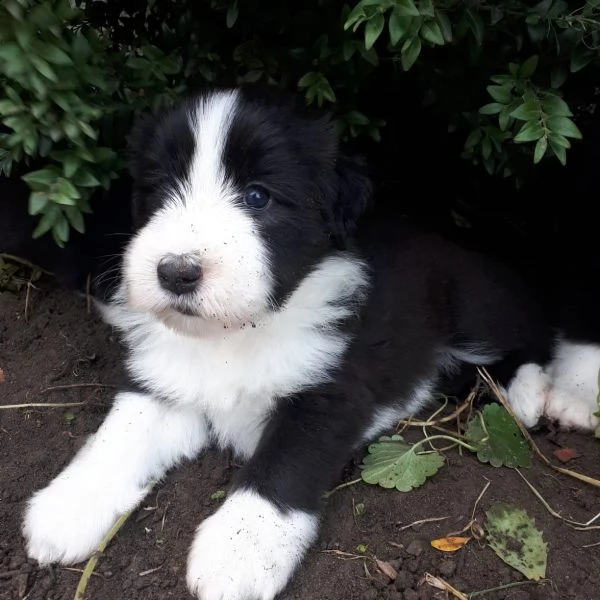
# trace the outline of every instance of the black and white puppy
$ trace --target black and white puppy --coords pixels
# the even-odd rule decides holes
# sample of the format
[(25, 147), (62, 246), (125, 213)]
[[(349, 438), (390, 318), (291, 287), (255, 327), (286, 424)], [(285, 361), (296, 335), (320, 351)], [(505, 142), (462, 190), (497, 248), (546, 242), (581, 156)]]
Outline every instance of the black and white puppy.
[(491, 365), (506, 383), (519, 364), (547, 362), (548, 331), (534, 296), (512, 273), (488, 260), (400, 222), (385, 224), (358, 220), (370, 201), (371, 184), (357, 163), (341, 155), (333, 122), (299, 107), (281, 95), (246, 88), (208, 91), (139, 126), (132, 139), (136, 232), (125, 252), (120, 289), (102, 309), (105, 318), (121, 331), (126, 344), (132, 387), (119, 392), (105, 422), (62, 473), (29, 501), (23, 526), (29, 554), (43, 564), (79, 562), (92, 554), (117, 517), (143, 500), (149, 484), (181, 460), (194, 458), (210, 444), (232, 449), (245, 462), (225, 503), (198, 527), (189, 556), (186, 579), (191, 592), (202, 600), (271, 600), (283, 589), (317, 535), (321, 493), (333, 485), (352, 452), (403, 417), (417, 412), (443, 382), (464, 364)]

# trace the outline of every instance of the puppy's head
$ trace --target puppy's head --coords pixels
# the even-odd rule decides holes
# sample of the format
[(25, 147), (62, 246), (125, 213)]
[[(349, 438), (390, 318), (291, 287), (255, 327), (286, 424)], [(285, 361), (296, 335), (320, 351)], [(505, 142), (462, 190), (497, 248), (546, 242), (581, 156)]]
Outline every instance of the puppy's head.
[(336, 248), (344, 247), (370, 196), (370, 183), (358, 165), (339, 153), (337, 133), (330, 119), (305, 110), (290, 98), (270, 91), (243, 88), (208, 91), (186, 100), (164, 114), (141, 122), (131, 136), (131, 170), (134, 181), (134, 219), (136, 232), (125, 254), (123, 273), (128, 302), (134, 309), (151, 312), (178, 330), (190, 333), (203, 330), (202, 323), (210, 322), (233, 328), (249, 326), (269, 310), (276, 310), (320, 259)]

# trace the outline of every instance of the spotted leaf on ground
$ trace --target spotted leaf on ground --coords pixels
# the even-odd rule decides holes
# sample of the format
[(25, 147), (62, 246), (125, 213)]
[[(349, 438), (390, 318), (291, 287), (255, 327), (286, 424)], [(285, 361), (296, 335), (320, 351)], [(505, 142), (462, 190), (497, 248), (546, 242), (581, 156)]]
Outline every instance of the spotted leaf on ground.
[(531, 580), (538, 580), (545, 577), (547, 561), (547, 544), (543, 540), (542, 533), (535, 527), (534, 523), (525, 510), (505, 503), (499, 503), (492, 506), (486, 513), (485, 526), (488, 544), (503, 561), (520, 572)]
[(495, 467), (505, 466), (512, 467), (531, 467), (531, 457), (529, 445), (515, 421), (505, 408), (495, 402), (486, 406), (481, 413), (476, 415), (469, 423), (466, 434), (466, 440), (477, 448), (477, 457), (481, 462), (488, 463)]
[(419, 487), (424, 484), (427, 478), (435, 474), (441, 467), (444, 461), (443, 457), (436, 452), (426, 453), (419, 453), (419, 447), (406, 444), (400, 435), (381, 436), (378, 441), (368, 446), (369, 455), (365, 456), (361, 465), (362, 473), (362, 478), (366, 483), (379, 485), (384, 488), (390, 489), (394, 488), (403, 492), (407, 492)]

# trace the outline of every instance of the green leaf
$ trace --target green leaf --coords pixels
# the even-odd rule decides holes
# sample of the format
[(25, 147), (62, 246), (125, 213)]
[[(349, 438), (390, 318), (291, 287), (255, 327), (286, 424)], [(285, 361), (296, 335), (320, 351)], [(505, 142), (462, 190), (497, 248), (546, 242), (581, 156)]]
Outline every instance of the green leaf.
[(419, 5), (419, 11), (421, 15), (429, 17), (435, 17), (435, 9), (432, 0), (420, 0)]
[(91, 172), (84, 170), (80, 170), (75, 176), (71, 178), (71, 182), (76, 186), (81, 187), (95, 187), (100, 186), (100, 182)]
[(547, 122), (548, 129), (552, 132), (567, 137), (578, 139), (582, 139), (582, 135), (576, 124), (568, 117), (550, 117)]
[(515, 109), (509, 115), (517, 120), (526, 121), (536, 120), (540, 118), (540, 106), (538, 102), (534, 100), (530, 100), (522, 104)]
[(519, 73), (520, 77), (526, 79), (531, 77), (535, 72), (537, 68), (539, 59), (538, 55), (534, 55), (525, 61), (524, 61), (520, 68)]
[(31, 216), (36, 215), (42, 212), (46, 206), (49, 200), (47, 194), (40, 192), (32, 192), (29, 197), (28, 211)]
[(507, 411), (500, 404), (492, 403), (485, 406), (482, 412), (476, 415), (469, 423), (466, 434), (466, 439), (472, 444), (478, 447), (477, 456), (480, 461), (485, 463), (489, 462), (494, 467), (506, 466), (511, 467), (529, 467), (531, 463), (530, 452), (528, 444), (516, 423)]
[(596, 52), (591, 51), (585, 47), (579, 46), (574, 49), (574, 50), (571, 56), (570, 63), (570, 72), (575, 73), (581, 70), (589, 64), (596, 56)]
[(408, 71), (414, 65), (420, 54), (422, 46), (420, 39), (416, 36), (411, 39), (406, 41), (402, 47), (401, 56), (401, 63), (404, 71)]
[(72, 207), (68, 206), (63, 209), (71, 226), (78, 232), (83, 234), (85, 231), (85, 225), (82, 213), (78, 207)]
[(550, 136), (548, 141), (551, 149), (560, 162), (565, 167), (567, 159), (566, 153), (566, 149), (564, 146), (557, 142), (557, 140), (554, 136)]
[(80, 193), (74, 185), (69, 181), (61, 177), (58, 181), (55, 188), (58, 196), (63, 197), (67, 199), (76, 199), (80, 198)]
[(367, 23), (365, 30), (365, 46), (366, 50), (370, 50), (374, 45), (381, 34), (385, 25), (385, 17), (381, 12), (377, 12)]
[(50, 65), (46, 61), (39, 57), (32, 54), (29, 58), (31, 62), (37, 71), (43, 76), (47, 79), (53, 82), (57, 82), (58, 78), (56, 74)]
[(0, 100), (0, 115), (4, 117), (8, 117), (9, 116), (18, 114), (24, 111), (24, 107), (16, 105), (10, 100)]
[(496, 101), (502, 104), (509, 104), (512, 100), (511, 90), (511, 86), (506, 84), (502, 85), (491, 85), (486, 88), (491, 97)]
[(388, 21), (390, 41), (393, 46), (397, 45), (401, 41), (413, 22), (413, 17), (401, 15), (395, 7), (391, 13)]
[(420, 30), (420, 34), (423, 39), (435, 45), (445, 45), (445, 40), (440, 27), (437, 22), (433, 21), (426, 21), (422, 26)]
[(444, 38), (447, 43), (452, 42), (453, 36), (452, 30), (452, 26), (449, 18), (446, 12), (438, 11), (436, 15), (436, 18), (442, 32)]
[(52, 44), (48, 43), (44, 43), (42, 47), (43, 55), (46, 60), (51, 63), (60, 66), (69, 66), (73, 64), (72, 60), (68, 54), (56, 46)]
[(564, 65), (559, 65), (552, 69), (551, 74), (551, 86), (553, 89), (557, 89), (561, 87), (565, 82), (568, 76), (568, 72)]
[(44, 213), (34, 231), (31, 236), (35, 239), (40, 237), (49, 231), (53, 226), (58, 214), (56, 210), (49, 210)]
[(542, 159), (547, 151), (548, 143), (548, 137), (541, 137), (536, 144), (534, 152), (534, 164), (538, 164)]
[(56, 182), (59, 176), (60, 176), (58, 170), (51, 167), (45, 167), (45, 168), (25, 174), (22, 178), (25, 182), (29, 184), (33, 183), (42, 184), (47, 186), (51, 185)]
[(64, 215), (61, 212), (53, 225), (53, 233), (56, 241), (67, 242), (69, 239), (70, 230), (68, 222)]
[(542, 105), (543, 109), (549, 116), (554, 117), (561, 116), (565, 117), (569, 117), (574, 116), (570, 109), (567, 103), (563, 99), (558, 96), (554, 95), (549, 95), (542, 101)]
[(512, 140), (516, 143), (523, 143), (528, 142), (535, 141), (541, 138), (545, 133), (545, 131), (541, 124), (537, 121), (530, 121), (525, 123), (521, 128), (518, 133)]
[(427, 478), (435, 474), (441, 467), (444, 461), (442, 456), (437, 453), (420, 454), (416, 452), (415, 447), (405, 444), (402, 437), (398, 435), (380, 437), (378, 442), (371, 444), (368, 448), (369, 455), (365, 456), (361, 465), (362, 472), (361, 476), (366, 483), (379, 485), (388, 489), (394, 488), (403, 492), (407, 492), (424, 484)]
[(319, 72), (312, 71), (303, 75), (300, 79), (297, 84), (299, 88), (304, 88), (309, 87), (313, 85), (318, 81), (319, 77)]
[(356, 125), (369, 125), (369, 118), (363, 114), (357, 111), (350, 111), (345, 115), (345, 119), (348, 123)]
[(500, 113), (503, 109), (505, 105), (498, 103), (491, 103), (481, 107), (479, 110), (479, 113), (485, 115), (492, 115)]
[(486, 512), (485, 529), (487, 533), (487, 542), (494, 552), (507, 564), (520, 572), (530, 580), (536, 581), (545, 577), (546, 572), (548, 549), (541, 532), (536, 528), (534, 523), (525, 510), (505, 503), (497, 503)]
[(484, 31), (484, 25), (480, 15), (477, 11), (469, 7), (465, 12), (465, 14), (469, 28), (471, 29), (473, 35), (477, 46), (481, 47), (483, 43)]
[(572, 146), (569, 140), (563, 136), (559, 134), (553, 133), (555, 132), (550, 132), (549, 136), (549, 140), (566, 149), (568, 149)]
[(397, 0), (396, 5), (396, 9), (404, 16), (408, 16), (417, 17), (421, 15), (415, 4), (412, 0)]
[(14, 25), (13, 32), (19, 44), (23, 50), (28, 51), (33, 37), (33, 31), (26, 23), (22, 22), (15, 22)]
[(227, 28), (232, 28), (235, 24), (238, 18), (239, 12), (238, 4), (236, 0), (228, 9), (226, 15), (226, 22)]
[(492, 5), (490, 8), (490, 25), (494, 26), (500, 22), (504, 16), (504, 12), (502, 8), (497, 6)]
[(512, 117), (510, 116), (511, 110), (512, 105), (509, 105), (502, 110), (499, 115), (499, 127), (502, 132), (506, 131), (512, 121)]
[(467, 138), (465, 142), (464, 149), (468, 150), (472, 149), (480, 143), (483, 135), (482, 130), (478, 128), (472, 131)]

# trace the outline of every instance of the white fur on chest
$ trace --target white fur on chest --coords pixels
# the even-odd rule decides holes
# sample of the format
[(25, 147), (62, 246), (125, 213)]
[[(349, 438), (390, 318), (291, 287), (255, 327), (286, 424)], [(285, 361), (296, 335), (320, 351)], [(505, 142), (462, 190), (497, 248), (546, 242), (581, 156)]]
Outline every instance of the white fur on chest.
[(134, 312), (121, 302), (101, 309), (105, 319), (123, 332), (130, 350), (128, 365), (131, 376), (159, 396), (176, 403), (195, 406), (206, 416), (220, 445), (233, 445), (243, 456), (251, 453), (256, 445), (266, 418), (277, 400), (328, 380), (332, 371), (340, 362), (350, 340), (337, 325), (354, 311), (367, 283), (363, 264), (355, 258), (336, 255), (326, 259), (303, 281), (282, 309), (242, 329), (232, 330), (215, 325), (202, 336), (191, 337), (170, 328), (150, 314)]

